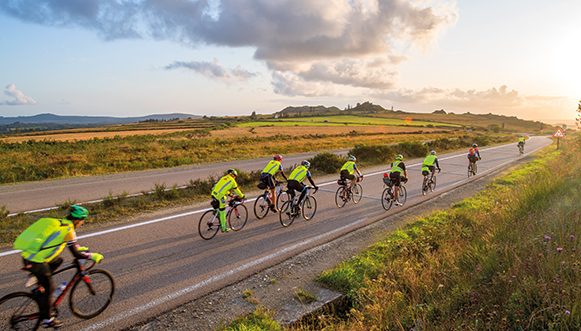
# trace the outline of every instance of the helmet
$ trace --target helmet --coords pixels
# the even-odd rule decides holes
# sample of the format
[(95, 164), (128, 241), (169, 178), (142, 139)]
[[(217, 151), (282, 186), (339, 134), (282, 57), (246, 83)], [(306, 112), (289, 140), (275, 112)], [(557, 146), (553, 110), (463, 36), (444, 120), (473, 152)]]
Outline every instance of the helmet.
[(235, 178), (238, 174), (237, 171), (234, 169), (228, 169), (227, 174), (230, 175), (234, 176)]
[(430, 155), (436, 155), (436, 151), (432, 150), (430, 153)]
[(478, 146), (475, 142), (472, 146), (473, 147), (477, 147)]
[(282, 160), (282, 156), (280, 154), (276, 154), (278, 155), (275, 155), (273, 159), (277, 161), (281, 161)]
[(86, 219), (88, 215), (88, 211), (86, 208), (79, 206), (75, 205), (71, 205), (70, 209), (69, 210), (71, 218), (75, 220), (79, 220)]
[(305, 160), (301, 162), (301, 166), (302, 165), (307, 168), (311, 167), (310, 166), (310, 162), (306, 160)]
[(349, 161), (355, 162), (356, 161), (356, 157), (354, 156), (350, 156), (349, 159)]
[(402, 160), (403, 159), (403, 155), (399, 154), (395, 156), (396, 160)]

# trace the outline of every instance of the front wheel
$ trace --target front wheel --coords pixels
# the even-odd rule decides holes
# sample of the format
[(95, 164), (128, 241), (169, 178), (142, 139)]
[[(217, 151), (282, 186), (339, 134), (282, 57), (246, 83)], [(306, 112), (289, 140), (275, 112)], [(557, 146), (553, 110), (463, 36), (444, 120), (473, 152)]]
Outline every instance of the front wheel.
[(269, 210), (269, 200), (267, 200), (267, 195), (266, 193), (259, 196), (258, 197), (255, 201), (254, 206), (254, 213), (257, 219), (261, 219), (265, 217), (268, 214)]
[(217, 233), (220, 227), (220, 222), (218, 214), (218, 210), (209, 210), (203, 214), (199, 221), (198, 230), (200, 235), (203, 239), (208, 240), (212, 239)]
[(352, 188), (352, 198), (354, 203), (356, 204), (360, 202), (362, 198), (362, 195), (363, 191), (362, 186), (358, 183), (356, 183)]
[(387, 211), (391, 208), (393, 203), (392, 195), (391, 191), (392, 189), (390, 186), (383, 191), (381, 200), (382, 202), (382, 207)]
[(337, 190), (336, 192), (335, 199), (336, 204), (338, 208), (341, 208), (347, 203), (348, 199), (348, 192), (346, 186), (340, 186)]
[(34, 295), (29, 292), (16, 292), (7, 295), (0, 299), (0, 330), (35, 330), (39, 327), (40, 321), (40, 308), (38, 302), (34, 299)]
[(112, 276), (108, 271), (99, 269), (89, 271), (85, 277), (81, 277), (76, 281), (71, 290), (69, 301), (70, 308), (75, 316), (86, 319), (92, 318), (102, 313), (109, 305), (113, 298), (115, 290), (115, 284)]
[(472, 177), (473, 176), (473, 172), (472, 170), (473, 164), (470, 164), (468, 168), (468, 178)]
[(297, 216), (292, 205), (294, 200), (290, 200), (283, 203), (279, 213), (279, 216), (280, 222), (283, 227), (287, 227), (291, 225), (296, 217)]
[(407, 200), (407, 191), (405, 187), (406, 186), (400, 185), (398, 195), (398, 202), (403, 206)]
[(242, 229), (245, 225), (247, 221), (248, 217), (248, 212), (246, 206), (241, 204), (236, 206), (231, 209), (228, 215), (228, 221), (230, 228), (234, 231), (238, 231)]
[(315, 197), (307, 195), (303, 203), (302, 213), (303, 217), (307, 220), (309, 220), (313, 218), (316, 212), (317, 208), (317, 201)]

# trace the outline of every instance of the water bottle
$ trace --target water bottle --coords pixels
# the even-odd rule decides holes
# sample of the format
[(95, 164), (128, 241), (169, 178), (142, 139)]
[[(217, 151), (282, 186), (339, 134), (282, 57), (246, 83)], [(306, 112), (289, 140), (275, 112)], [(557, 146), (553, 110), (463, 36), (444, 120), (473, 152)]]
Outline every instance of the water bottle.
[(61, 293), (65, 290), (67, 284), (68, 283), (64, 282), (58, 286), (55, 290), (53, 294), (53, 295), (55, 299), (59, 297)]

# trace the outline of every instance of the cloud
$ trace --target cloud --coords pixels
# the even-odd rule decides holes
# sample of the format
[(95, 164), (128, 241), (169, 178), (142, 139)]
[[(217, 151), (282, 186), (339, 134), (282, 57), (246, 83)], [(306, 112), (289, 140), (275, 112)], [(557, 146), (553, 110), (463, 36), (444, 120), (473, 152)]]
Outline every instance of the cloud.
[[(255, 49), (254, 58), (265, 62), (273, 74), (273, 85), (281, 76), (275, 72), (286, 72), (299, 85), (305, 86), (305, 91), (291, 90), (301, 95), (310, 94), (309, 86), (330, 84), (362, 87), (391, 88), (397, 79), (397, 65), (407, 58), (403, 53), (412, 49), (427, 50), (436, 43), (438, 34), (456, 23), (459, 14), (454, 0), (440, 0), (431, 5), (429, 1), (387, 0), (329, 0), (323, 1), (301, 0), (133, 0), (90, 0), (80, 1), (58, 0), (0, 0), (0, 12), (25, 21), (52, 26), (79, 27), (94, 31), (104, 40), (128, 38), (148, 38), (158, 40), (169, 40), (193, 47), (212, 45), (227, 47), (251, 47)], [(277, 89), (281, 94), (288, 89)], [(384, 68), (376, 65), (383, 62)], [(347, 73), (339, 73), (344, 68)]]
[(15, 84), (10, 84), (5, 87), (5, 89), (4, 94), (10, 97), (14, 98), (14, 100), (10, 101), (0, 102), (0, 105), (33, 105), (37, 103), (35, 100), (30, 97), (25, 95), (20, 91), (15, 88)]
[(256, 76), (256, 74), (245, 70), (240, 67), (239, 66), (233, 69), (229, 69), (225, 68), (219, 63), (217, 59), (215, 59), (211, 62), (201, 61), (191, 61), (187, 62), (179, 61), (175, 61), (165, 67), (166, 70), (170, 70), (182, 68), (194, 71), (214, 80), (220, 81), (231, 85), (235, 80), (245, 82), (250, 78)]

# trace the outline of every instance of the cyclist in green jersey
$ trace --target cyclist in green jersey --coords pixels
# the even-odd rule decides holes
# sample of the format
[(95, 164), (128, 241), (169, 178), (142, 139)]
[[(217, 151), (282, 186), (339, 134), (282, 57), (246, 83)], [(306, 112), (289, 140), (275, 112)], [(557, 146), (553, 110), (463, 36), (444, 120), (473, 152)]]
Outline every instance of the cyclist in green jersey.
[[(436, 166), (439, 172), (441, 171), (439, 164), (438, 158), (436, 156), (436, 151), (431, 151), (430, 154), (425, 159), (422, 163), (422, 175), (426, 176), (430, 173), (431, 173), (431, 178), (433, 178), (436, 168)], [(429, 172), (429, 173), (425, 173), (425, 172)]]
[[(340, 176), (342, 180), (347, 179), (351, 180), (349, 188), (350, 190), (356, 182), (357, 183), (361, 178), (362, 180), (363, 176), (355, 164), (356, 158), (355, 156), (350, 156), (348, 160), (342, 167), (340, 171)], [(354, 173), (357, 173), (358, 176), (355, 176)]]
[[(25, 269), (36, 277), (39, 283), (45, 290), (42, 294), (39, 302), (40, 316), (43, 328), (58, 328), (64, 324), (50, 315), (54, 303), (53, 293), (56, 287), (52, 279), (52, 273), (62, 264), (63, 259), (58, 256), (67, 246), (75, 258), (82, 259), (90, 259), (98, 263), (103, 259), (103, 255), (96, 253), (88, 253), (88, 248), (79, 246), (76, 242), (76, 230), (83, 224), (88, 215), (87, 209), (72, 204), (69, 211), (69, 215), (64, 220), (58, 220), (46, 218), (41, 219), (24, 231), (28, 238), (42, 237), (44, 241), (41, 245), (30, 245), (30, 249), (23, 249), (22, 256)], [(34, 227), (37, 223), (40, 225), (51, 223), (57, 225), (49, 228)]]
[(271, 195), (270, 207), (273, 212), (277, 212), (276, 207), (276, 184), (275, 182), (276, 180), (275, 176), (279, 171), (284, 179), (288, 181), (288, 179), (285, 175), (281, 163), (282, 159), (281, 155), (277, 154), (267, 165), (262, 171), (259, 179), (270, 189)]
[(306, 194), (306, 187), (302, 183), (306, 177), (317, 191), (318, 188), (312, 179), (310, 171), (308, 169), (310, 166), (310, 162), (304, 159), (298, 167), (293, 170), (289, 176), (287, 187), (290, 195), (293, 199), (295, 195), (295, 190), (301, 192), (297, 205), (300, 209), (300, 205)]
[(219, 214), (222, 232), (228, 232), (232, 229), (226, 226), (226, 210), (225, 212), (226, 198), (225, 198), (230, 192), (232, 189), (239, 199), (244, 199), (245, 195), (241, 192), (235, 180), (237, 176), (237, 171), (234, 169), (229, 169), (226, 175), (221, 178), (215, 185), (212, 190), (211, 194), (213, 199), (212, 204), (215, 208), (219, 209)]
[[(394, 183), (394, 188), (395, 206), (402, 206), (399, 202), (399, 188), (402, 181), (407, 182), (407, 171), (404, 163), (403, 162), (403, 155), (398, 154), (395, 161), (391, 163), (390, 177)], [(403, 177), (402, 175), (403, 172)]]

